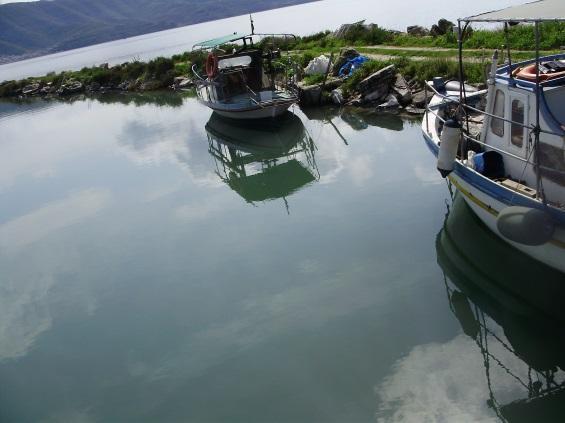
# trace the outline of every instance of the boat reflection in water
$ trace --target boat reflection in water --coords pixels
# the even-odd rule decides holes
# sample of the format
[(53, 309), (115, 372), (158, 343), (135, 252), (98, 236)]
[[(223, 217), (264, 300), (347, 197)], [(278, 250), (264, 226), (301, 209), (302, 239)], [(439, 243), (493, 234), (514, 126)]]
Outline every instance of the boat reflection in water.
[[(488, 404), (503, 422), (551, 422), (562, 421), (565, 414), (565, 313), (563, 305), (563, 275), (519, 252), (506, 244), (484, 226), (472, 212), (460, 196), (456, 196), (443, 228), (437, 237), (436, 245), (438, 262), (444, 273), (450, 308), (461, 324), (464, 333), (473, 339), (483, 357), (488, 393)], [(497, 381), (492, 379), (492, 375), (497, 374), (495, 367), (501, 367), (515, 385), (509, 392), (508, 386), (497, 395)]]
[(287, 197), (319, 179), (319, 174), (315, 160), (315, 144), (308, 134), (300, 118), (289, 111), (276, 119), (272, 119), (241, 122), (225, 118), (214, 113), (205, 126), (209, 144), (209, 153), (213, 156), (216, 163), (216, 172), (221, 179), (247, 202), (253, 204), (282, 198), (288, 211)]

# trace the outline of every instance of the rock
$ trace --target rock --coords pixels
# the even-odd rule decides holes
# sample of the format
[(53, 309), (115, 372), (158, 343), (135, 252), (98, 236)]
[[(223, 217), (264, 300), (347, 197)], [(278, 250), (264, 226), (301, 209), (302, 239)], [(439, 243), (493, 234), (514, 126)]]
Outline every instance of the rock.
[(333, 90), (331, 93), (331, 98), (334, 104), (341, 105), (343, 105), (345, 101), (344, 99), (342, 90), (338, 88), (338, 89)]
[(342, 66), (348, 61), (356, 57), (360, 56), (359, 52), (352, 48), (345, 48), (340, 51), (339, 57), (335, 61), (332, 68), (332, 76), (338, 76), (339, 72)]
[(26, 86), (22, 89), (22, 94), (27, 95), (31, 95), (35, 94), (39, 91), (41, 87), (39, 83), (33, 83)]
[(96, 92), (100, 90), (101, 86), (98, 82), (92, 82), (91, 84), (86, 87), (87, 91), (92, 92)]
[(365, 20), (364, 20), (349, 24), (342, 24), (339, 29), (338, 29), (333, 33), (333, 37), (336, 38), (345, 38), (353, 31), (359, 31), (359, 29), (363, 29), (367, 26), (365, 25), (364, 24)]
[(142, 91), (149, 91), (156, 90), (160, 88), (161, 88), (161, 82), (157, 80), (148, 80), (140, 84), (139, 89)]
[(123, 91), (127, 91), (129, 86), (131, 82), (132, 81), (124, 81), (117, 86), (118, 89)]
[(441, 18), (438, 22), (437, 26), (442, 34), (445, 34), (453, 32), (453, 28), (455, 24), (447, 19)]
[(413, 106), (408, 106), (404, 109), (408, 114), (417, 115), (421, 115), (425, 114), (425, 109), (421, 108), (417, 108)]
[(405, 106), (411, 103), (412, 99), (412, 93), (408, 84), (403, 76), (398, 72), (396, 75), (396, 80), (393, 86), (393, 90), (401, 105)]
[(309, 106), (318, 105), (321, 99), (322, 93), (321, 85), (317, 84), (317, 85), (306, 86), (301, 83), (299, 83), (298, 87), (300, 104), (304, 106)]
[(421, 26), (417, 25), (412, 25), (414, 26), (408, 26), (406, 31), (409, 35), (418, 36), (425, 36), (429, 35), (430, 31), (427, 29)]
[(394, 65), (390, 65), (372, 74), (360, 82), (356, 90), (363, 96), (363, 100), (368, 101), (377, 101), (383, 99), (390, 92), (391, 84), (395, 77), (396, 69)]
[(193, 80), (189, 78), (186, 78), (178, 84), (178, 88), (180, 89), (184, 89), (192, 87), (194, 84)]
[(427, 91), (427, 97), (426, 97), (424, 89), (413, 94), (412, 102), (413, 106), (414, 106), (418, 108), (422, 108), (426, 106), (429, 101), (433, 96), (433, 92), (430, 90)]
[(60, 95), (66, 95), (78, 93), (83, 91), (85, 89), (84, 88), (83, 84), (79, 81), (70, 80), (65, 82), (61, 85), (61, 87), (56, 91)]
[(363, 102), (362, 97), (360, 94), (349, 99), (345, 105), (349, 106), (358, 107), (362, 106)]
[(445, 34), (454, 32), (453, 31), (454, 23), (443, 18), (439, 20), (437, 25), (433, 25), (430, 31), (430, 35), (435, 36), (445, 35)]
[(176, 89), (182, 89), (191, 87), (193, 85), (193, 81), (189, 78), (182, 76), (178, 76), (180, 77), (175, 77), (173, 81), (173, 88)]
[(342, 85), (344, 81), (340, 78), (328, 77), (324, 86), (324, 89), (328, 91), (333, 91), (333, 90), (338, 88)]
[(396, 110), (400, 108), (400, 104), (398, 100), (393, 94), (389, 94), (386, 99), (386, 102), (383, 103), (377, 106), (376, 109), (378, 111), (385, 111)]

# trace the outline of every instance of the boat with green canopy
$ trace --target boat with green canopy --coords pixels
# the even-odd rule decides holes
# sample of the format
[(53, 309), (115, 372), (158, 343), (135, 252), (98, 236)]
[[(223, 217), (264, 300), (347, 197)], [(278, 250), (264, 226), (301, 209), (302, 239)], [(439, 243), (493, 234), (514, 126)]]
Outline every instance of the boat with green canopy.
[(256, 119), (280, 116), (299, 100), (290, 73), (290, 56), (286, 61), (282, 59), (280, 49), (276, 48), (275, 41), (295, 36), (291, 34), (255, 34), (252, 21), (252, 34), (235, 33), (197, 43), (193, 47), (193, 51), (207, 51), (208, 53), (204, 69), (199, 69), (195, 64), (192, 68), (195, 78), (197, 97), (200, 102), (222, 116), (238, 119)]

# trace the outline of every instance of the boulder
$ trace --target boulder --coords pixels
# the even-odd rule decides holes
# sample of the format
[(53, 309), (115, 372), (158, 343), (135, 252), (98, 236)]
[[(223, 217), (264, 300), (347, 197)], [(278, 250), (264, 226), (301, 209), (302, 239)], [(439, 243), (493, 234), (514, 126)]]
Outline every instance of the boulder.
[(158, 80), (148, 80), (143, 82), (142, 82), (138, 88), (142, 91), (149, 91), (156, 90), (162, 88), (162, 83)]
[(430, 31), (430, 35), (435, 36), (445, 35), (445, 34), (454, 32), (453, 31), (454, 23), (445, 19), (441, 18), (436, 25), (433, 25)]
[(345, 101), (344, 99), (342, 90), (338, 88), (338, 89), (333, 90), (331, 93), (331, 98), (333, 103), (337, 105), (343, 105)]
[(425, 36), (429, 35), (430, 31), (427, 29), (421, 26), (417, 25), (412, 25), (414, 26), (408, 26), (406, 31), (409, 35), (418, 36)]
[(378, 101), (384, 99), (390, 91), (392, 82), (393, 82), (396, 74), (396, 69), (394, 65), (390, 65), (372, 74), (360, 82), (356, 90), (363, 96), (364, 101)]
[(299, 83), (298, 87), (300, 104), (304, 106), (309, 106), (318, 105), (321, 99), (322, 93), (321, 84), (306, 86), (301, 83)]
[(353, 48), (345, 48), (340, 51), (339, 57), (335, 61), (332, 68), (332, 72), (333, 76), (338, 76), (339, 71), (344, 64), (350, 60), (361, 55)]
[(365, 19), (351, 24), (343, 24), (333, 33), (333, 37), (336, 38), (345, 38), (353, 32), (356, 32), (366, 27), (365, 23)]
[(349, 99), (345, 105), (355, 107), (359, 107), (363, 105), (362, 95), (357, 95)]
[(189, 78), (186, 78), (179, 82), (178, 87), (180, 89), (184, 89), (192, 87), (194, 84), (193, 80)]
[(101, 86), (98, 82), (92, 82), (91, 84), (86, 87), (87, 91), (94, 92), (96, 92), (100, 90)]
[(385, 102), (381, 104), (379, 104), (376, 108), (377, 111), (384, 111), (397, 110), (401, 107), (399, 102), (397, 98), (392, 94), (389, 94), (387, 97)]
[(417, 115), (421, 115), (425, 114), (425, 109), (421, 108), (417, 108), (413, 106), (408, 106), (404, 109), (408, 114)]
[(438, 22), (437, 26), (442, 34), (445, 34), (453, 32), (453, 28), (455, 24), (447, 19), (441, 18)]
[(413, 94), (412, 103), (416, 108), (424, 108), (431, 99), (433, 96), (433, 92), (430, 90), (427, 91), (427, 98), (426, 95), (426, 91), (425, 93), (424, 89)]
[(79, 81), (71, 80), (67, 80), (69, 81), (64, 82), (61, 86), (56, 92), (60, 95), (65, 95), (74, 94), (82, 92), (84, 88), (83, 84)]
[(411, 103), (412, 99), (412, 93), (408, 84), (403, 76), (399, 72), (396, 75), (396, 81), (395, 81), (392, 89), (401, 105), (405, 106)]
[(37, 94), (41, 87), (39, 83), (32, 83), (23, 87), (22, 92), (23, 95), (32, 95)]

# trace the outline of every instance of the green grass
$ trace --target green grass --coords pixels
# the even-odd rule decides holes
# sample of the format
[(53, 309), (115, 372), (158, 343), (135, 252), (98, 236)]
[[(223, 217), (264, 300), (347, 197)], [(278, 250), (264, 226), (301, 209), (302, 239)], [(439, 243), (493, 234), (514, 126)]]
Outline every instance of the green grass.
[(32, 83), (51, 83), (58, 88), (64, 81), (75, 80), (87, 85), (95, 83), (105, 86), (111, 85), (116, 86), (124, 82), (131, 82), (158, 81), (158, 86), (163, 88), (172, 84), (174, 78), (178, 76), (190, 76), (193, 62), (202, 68), (206, 56), (200, 52), (189, 52), (169, 58), (159, 57), (148, 62), (133, 61), (110, 67), (86, 67), (78, 71), (70, 71), (58, 73), (50, 73), (42, 77), (28, 78), (17, 81), (6, 81), (0, 85), (0, 97), (13, 96), (20, 89)]
[[(459, 72), (458, 63), (444, 58), (434, 58), (417, 61), (402, 57), (384, 61), (371, 60), (367, 62), (347, 80), (342, 86), (345, 95), (349, 95), (353, 93), (361, 80), (375, 72), (389, 65), (395, 65), (398, 71), (407, 79), (414, 79), (421, 82), (433, 79), (433, 77), (440, 76), (446, 79), (455, 79), (459, 77)], [(472, 83), (479, 83), (484, 82), (484, 65), (480, 63), (466, 63), (465, 68), (465, 80)]]
[[(403, 33), (398, 33), (377, 27), (367, 31), (361, 27), (350, 33), (346, 39), (335, 39), (329, 31), (322, 32), (305, 37), (301, 37), (295, 43), (287, 43), (286, 48), (297, 50), (306, 50), (336, 48), (347, 46), (368, 46), (382, 44), (396, 46), (457, 48), (457, 39), (453, 32), (439, 36), (415, 36)], [(483, 29), (468, 31), (464, 41), (464, 48), (479, 48), (494, 49), (506, 44), (517, 50), (533, 50), (535, 46), (535, 37), (533, 27), (529, 25), (518, 25), (509, 28), (507, 35), (502, 29), (488, 30)], [(559, 50), (565, 43), (565, 23), (553, 22), (540, 24), (541, 39), (540, 48), (544, 50)]]

